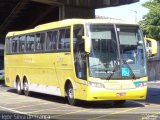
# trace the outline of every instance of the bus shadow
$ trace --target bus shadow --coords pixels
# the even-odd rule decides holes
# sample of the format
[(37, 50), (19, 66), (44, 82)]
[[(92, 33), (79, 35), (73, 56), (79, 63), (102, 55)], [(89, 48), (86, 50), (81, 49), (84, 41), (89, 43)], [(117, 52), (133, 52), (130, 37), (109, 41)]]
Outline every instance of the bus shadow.
[(122, 105), (117, 105), (113, 103), (115, 102), (111, 101), (102, 101), (98, 102), (100, 101), (96, 102), (91, 102), (81, 101), (78, 105), (78, 107), (81, 107), (91, 109), (96, 109), (111, 108), (133, 108), (140, 107), (144, 107), (144, 105), (140, 103), (132, 101), (128, 101)]
[[(59, 103), (63, 104), (67, 104), (66, 99), (62, 97), (51, 95), (41, 93), (31, 92), (30, 91), (30, 95), (27, 97), (36, 98), (34, 99), (39, 99), (47, 101)], [(17, 93), (16, 89), (10, 89), (6, 91), (12, 93), (18, 94)]]
[[(111, 101), (102, 101), (98, 102), (100, 101), (96, 102), (98, 101), (94, 102), (90, 102), (78, 100), (78, 104), (75, 106), (78, 107), (84, 108), (95, 109), (112, 108), (127, 108), (140, 107), (144, 107), (144, 105), (138, 102), (132, 101), (128, 101), (122, 105), (116, 105)], [(39, 99), (51, 102), (54, 102), (62, 104), (68, 104), (66, 99), (65, 98), (51, 95), (39, 93), (33, 92), (32, 91), (30, 96), (27, 97), (33, 97), (31, 98)], [(10, 89), (7, 91), (13, 93), (17, 94), (16, 91), (16, 89)]]

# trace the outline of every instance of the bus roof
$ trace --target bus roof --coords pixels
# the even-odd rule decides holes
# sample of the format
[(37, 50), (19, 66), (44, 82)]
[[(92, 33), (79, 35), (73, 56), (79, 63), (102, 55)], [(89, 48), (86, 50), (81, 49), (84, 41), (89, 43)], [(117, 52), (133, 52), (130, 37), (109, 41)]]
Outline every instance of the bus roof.
[(48, 30), (50, 29), (63, 27), (72, 25), (73, 24), (78, 24), (93, 23), (98, 23), (113, 24), (119, 24), (134, 25), (138, 25), (137, 23), (133, 22), (120, 20), (114, 19), (67, 19), (65, 20), (54, 22), (49, 23), (36, 26), (35, 28), (22, 31), (17, 31), (9, 32), (7, 35), (7, 37), (19, 35), (24, 34), (35, 32), (43, 31), (44, 30)]

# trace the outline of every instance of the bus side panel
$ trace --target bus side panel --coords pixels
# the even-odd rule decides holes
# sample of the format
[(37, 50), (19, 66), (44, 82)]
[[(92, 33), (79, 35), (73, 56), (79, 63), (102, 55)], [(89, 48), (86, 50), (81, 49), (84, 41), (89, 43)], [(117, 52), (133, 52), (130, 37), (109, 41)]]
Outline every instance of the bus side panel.
[(74, 80), (74, 78), (73, 67), (72, 67), (74, 63), (73, 62), (71, 55), (71, 54), (72, 53), (68, 52), (63, 53), (65, 52), (61, 53), (57, 53), (56, 56), (55, 60), (56, 58), (55, 64), (57, 77), (59, 82), (59, 85), (61, 90), (62, 96), (65, 96), (64, 89), (65, 83), (68, 78), (70, 78), (70, 80)]
[(24, 68), (19, 66), (22, 66), (22, 62), (21, 61), (23, 60), (23, 56), (21, 55), (15, 55), (17, 56), (13, 55), (7, 55), (5, 58), (5, 81), (6, 85), (12, 87), (16, 87), (15, 84), (17, 74), (20, 78), (21, 81), (22, 79), (21, 73), (22, 75), (24, 72)]
[(42, 53), (40, 54), (30, 54), (26, 55), (25, 59), (26, 63), (25, 68), (25, 73), (24, 73), (27, 77), (28, 81), (30, 85), (30, 90), (32, 91), (44, 93), (49, 94), (56, 95), (60, 96), (60, 93), (59, 86), (55, 71), (54, 62), (55, 62), (54, 57), (55, 56), (54, 53)]
[(57, 53), (56, 58), (56, 72), (59, 83), (59, 85), (61, 89), (62, 96), (65, 96), (64, 90), (65, 92), (65, 86), (66, 80), (72, 81), (71, 82), (74, 88), (75, 92), (74, 91), (75, 95), (75, 99), (78, 99), (85, 100), (87, 96), (87, 81), (85, 80), (83, 80), (76, 78), (74, 66), (74, 60), (72, 58), (71, 53)]

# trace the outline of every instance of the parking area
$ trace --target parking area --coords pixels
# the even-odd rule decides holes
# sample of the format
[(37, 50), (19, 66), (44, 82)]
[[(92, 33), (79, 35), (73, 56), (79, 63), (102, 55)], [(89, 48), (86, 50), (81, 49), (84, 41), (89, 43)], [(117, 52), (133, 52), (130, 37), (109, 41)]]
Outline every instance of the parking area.
[(21, 120), (28, 119), (26, 120), (35, 119), (45, 119), (51, 120), (49, 119), (76, 120), (101, 120), (105, 119), (114, 120), (118, 119), (121, 120), (141, 120), (141, 119), (145, 120), (149, 120), (150, 118), (154, 118), (154, 120), (160, 120), (160, 84), (158, 83), (150, 83), (149, 86), (147, 100), (145, 101), (128, 101), (122, 106), (116, 106), (111, 102), (82, 102), (77, 106), (72, 106), (67, 104), (64, 98), (48, 95), (36, 93), (32, 93), (30, 97), (27, 97), (22, 95), (18, 95), (16, 94), (16, 90), (11, 88), (6, 87), (2, 82), (0, 85), (0, 109), (1, 117), (0, 119), (5, 120), (13, 120), (11, 119)]

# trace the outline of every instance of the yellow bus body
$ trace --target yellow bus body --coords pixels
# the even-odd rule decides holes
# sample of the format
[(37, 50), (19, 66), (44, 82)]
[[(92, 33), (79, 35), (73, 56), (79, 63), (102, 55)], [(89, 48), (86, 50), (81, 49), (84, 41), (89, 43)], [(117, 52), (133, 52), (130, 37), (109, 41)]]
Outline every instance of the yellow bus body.
[[(77, 78), (74, 67), (73, 44), (73, 37), (70, 37), (71, 43), (70, 52), (49, 52), (39, 53), (31, 54), (33, 53), (25, 54), (11, 54), (13, 55), (7, 54), (5, 56), (5, 83), (7, 86), (16, 88), (16, 78), (19, 77), (21, 84), (23, 90), (23, 81), (25, 77), (28, 81), (29, 85), (29, 90), (32, 91), (48, 94), (65, 97), (66, 95), (65, 91), (65, 87), (66, 81), (70, 81), (72, 83), (74, 90), (74, 95), (75, 99), (83, 100), (87, 101), (110, 100), (142, 100), (146, 99), (147, 86), (141, 87), (136, 88), (133, 81), (143, 81), (147, 82), (147, 76), (145, 77), (134, 80), (133, 79), (125, 80), (102, 80), (98, 78), (87, 77), (87, 81), (83, 80)], [(135, 23), (128, 23), (120, 21), (112, 20), (107, 20), (97, 19), (93, 20), (75, 19), (71, 19), (69, 20), (65, 20), (42, 25), (38, 26), (33, 29), (22, 31), (12, 32), (8, 33), (6, 38), (31, 33), (43, 31), (48, 30), (70, 26), (71, 28), (71, 36), (73, 36), (73, 25), (77, 24), (81, 24), (85, 25), (87, 23), (109, 23), (113, 24), (116, 23), (131, 24)], [(89, 81), (96, 82), (97, 80), (105, 86), (105, 88), (98, 88), (89, 86), (88, 83)]]

